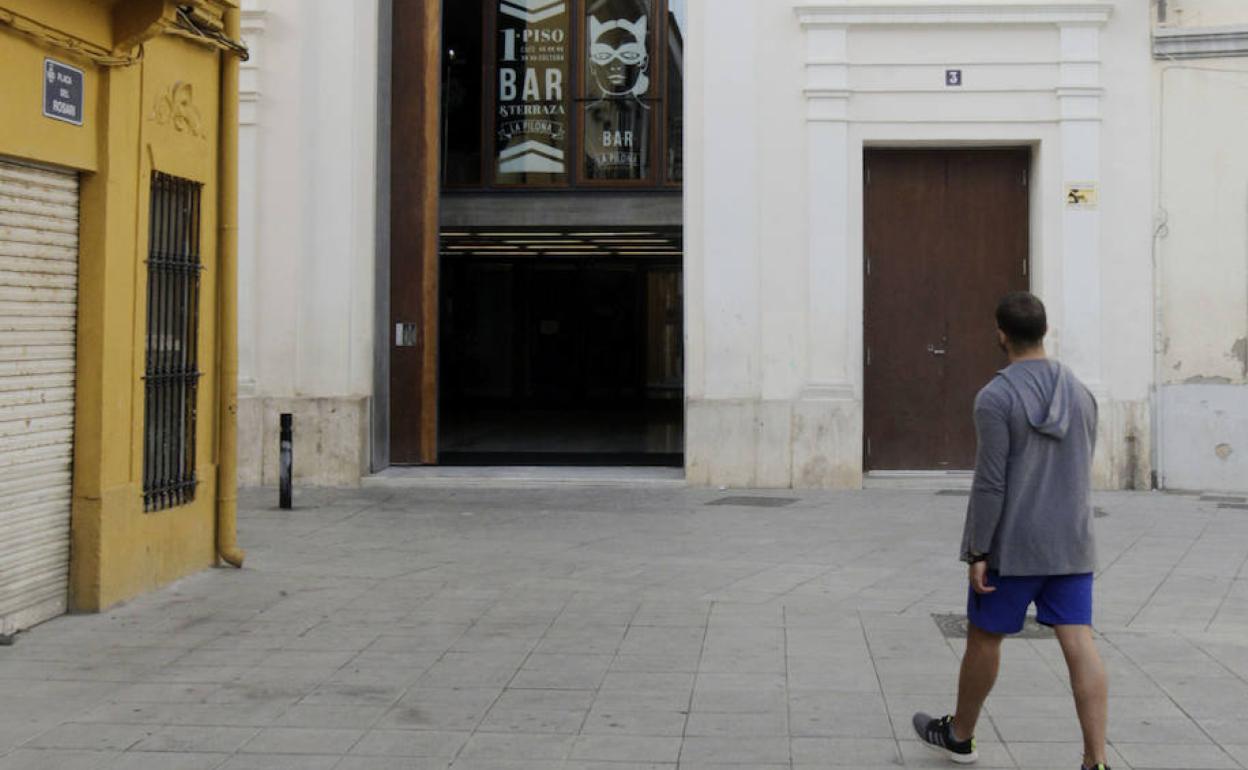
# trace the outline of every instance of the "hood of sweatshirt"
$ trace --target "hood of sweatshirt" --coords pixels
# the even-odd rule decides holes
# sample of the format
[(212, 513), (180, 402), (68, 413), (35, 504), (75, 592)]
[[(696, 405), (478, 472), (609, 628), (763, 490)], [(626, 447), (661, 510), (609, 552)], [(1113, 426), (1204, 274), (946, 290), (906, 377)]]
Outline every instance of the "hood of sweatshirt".
[(1075, 398), (1073, 390), (1075, 384), (1065, 367), (1057, 361), (1042, 359), (1016, 362), (998, 373), (1010, 386), (1021, 401), (1032, 428), (1042, 434), (1058, 439), (1064, 438), (1070, 429), (1072, 404)]

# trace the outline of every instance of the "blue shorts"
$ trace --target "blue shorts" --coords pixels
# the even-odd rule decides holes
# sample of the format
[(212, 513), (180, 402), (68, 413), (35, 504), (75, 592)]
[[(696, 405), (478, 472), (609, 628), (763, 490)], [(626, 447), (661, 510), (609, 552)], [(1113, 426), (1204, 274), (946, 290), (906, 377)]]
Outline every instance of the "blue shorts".
[(987, 632), (998, 634), (1012, 634), (1023, 630), (1028, 606), (1034, 602), (1037, 608), (1037, 622), (1046, 625), (1091, 625), (1093, 573), (1051, 576), (1002, 576), (990, 570), (986, 582), (997, 591), (987, 594), (978, 594), (968, 588), (968, 619), (975, 626)]

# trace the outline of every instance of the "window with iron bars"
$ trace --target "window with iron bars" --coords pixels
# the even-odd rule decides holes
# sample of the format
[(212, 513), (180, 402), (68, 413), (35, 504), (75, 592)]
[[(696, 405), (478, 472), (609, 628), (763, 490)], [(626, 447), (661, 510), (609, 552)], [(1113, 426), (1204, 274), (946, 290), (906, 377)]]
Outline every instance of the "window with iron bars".
[(143, 486), (145, 512), (160, 511), (186, 504), (194, 500), (196, 488), (196, 430), (197, 415), (199, 304), (202, 265), (200, 252), (201, 184), (154, 171), (152, 178), (150, 213), (146, 329), (145, 410)]

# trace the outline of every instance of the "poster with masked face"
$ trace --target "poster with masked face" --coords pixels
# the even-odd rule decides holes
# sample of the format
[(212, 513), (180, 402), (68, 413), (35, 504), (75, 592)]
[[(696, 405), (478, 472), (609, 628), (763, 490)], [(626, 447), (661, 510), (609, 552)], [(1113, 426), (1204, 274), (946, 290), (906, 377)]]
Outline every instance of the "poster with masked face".
[(496, 49), (495, 181), (502, 184), (552, 184), (566, 181), (570, 160), (567, 156), (570, 95), (568, 88), (571, 68), (570, 16), (566, 0), (499, 0)]
[(588, 0), (586, 4), (586, 55), (584, 124), (585, 177), (596, 180), (632, 180), (649, 178), (651, 161), (652, 33), (653, 20), (652, 5), (648, 0)]

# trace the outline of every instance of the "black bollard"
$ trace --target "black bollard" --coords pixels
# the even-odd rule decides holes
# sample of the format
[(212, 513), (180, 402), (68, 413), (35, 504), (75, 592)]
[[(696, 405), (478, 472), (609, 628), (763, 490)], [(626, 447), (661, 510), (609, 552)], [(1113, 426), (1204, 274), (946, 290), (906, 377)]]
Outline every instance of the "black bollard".
[(280, 417), (280, 450), (279, 469), (280, 475), (279, 486), (279, 504), (281, 509), (290, 510), (292, 506), (293, 456), (293, 418), (291, 413), (282, 413)]

